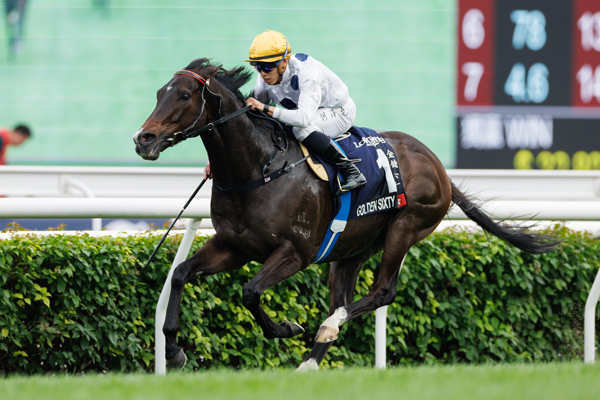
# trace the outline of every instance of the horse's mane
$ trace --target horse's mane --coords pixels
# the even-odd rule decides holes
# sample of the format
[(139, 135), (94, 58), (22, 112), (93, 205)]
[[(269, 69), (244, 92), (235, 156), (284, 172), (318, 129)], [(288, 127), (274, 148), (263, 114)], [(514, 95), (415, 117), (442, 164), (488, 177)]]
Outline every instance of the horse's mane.
[[(252, 92), (245, 96), (241, 93), (240, 88), (244, 85), (249, 82), (252, 77), (252, 71), (243, 66), (236, 67), (230, 70), (225, 70), (219, 65), (211, 64), (211, 61), (207, 58), (199, 58), (192, 61), (185, 69), (188, 70), (195, 70), (198, 72), (203, 69), (210, 67), (217, 67), (219, 68), (215, 76), (214, 76), (218, 82), (233, 94), (240, 102), (242, 106), (244, 106), (247, 98), (251, 97), (254, 94)], [(266, 119), (260, 118), (250, 118), (254, 123), (269, 129), (274, 129), (273, 124)], [(257, 100), (267, 104), (272, 104), (266, 93)]]
[(231, 92), (244, 104), (246, 97), (241, 93), (240, 88), (244, 85), (249, 82), (252, 77), (252, 73), (250, 70), (243, 66), (236, 67), (230, 70), (225, 70), (219, 65), (211, 64), (210, 60), (206, 58), (199, 58), (193, 61), (184, 69), (191, 70), (201, 70), (205, 68), (218, 66), (219, 68), (214, 78), (222, 85)]

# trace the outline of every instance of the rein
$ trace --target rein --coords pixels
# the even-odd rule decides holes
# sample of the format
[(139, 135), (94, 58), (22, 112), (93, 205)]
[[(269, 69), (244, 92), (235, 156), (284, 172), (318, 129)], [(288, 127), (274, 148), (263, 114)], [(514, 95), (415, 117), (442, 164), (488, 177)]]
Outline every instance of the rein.
[[(246, 184), (231, 185), (227, 184), (219, 184), (213, 181), (213, 188), (220, 191), (226, 191), (239, 192), (251, 190), (266, 184), (290, 172), (298, 165), (306, 161), (311, 155), (307, 156), (296, 162), (290, 164), (286, 161), (283, 167), (265, 176), (265, 171), (272, 163), (277, 154), (285, 152), (287, 148), (288, 144), (287, 136), (281, 123), (275, 119), (259, 113), (250, 113), (253, 115), (276, 123), (281, 132), (281, 136), (276, 138), (275, 129), (272, 134), (272, 139), (275, 149), (270, 158), (264, 166), (262, 170), (262, 178)], [(251, 110), (251, 106), (247, 106), (230, 114), (224, 116), (216, 121), (209, 123), (205, 126), (195, 131), (189, 132), (196, 124), (204, 112), (205, 104), (205, 89), (210, 94), (219, 98), (219, 109), (218, 113), (220, 114), (222, 96), (211, 91), (209, 87), (210, 83), (210, 78), (207, 79), (189, 70), (180, 70), (173, 75), (184, 75), (189, 76), (199, 81), (202, 86), (202, 94), (201, 92), (202, 106), (199, 115), (192, 125), (181, 131), (174, 133), (173, 138), (169, 139), (172, 147), (187, 139), (199, 136), (204, 132), (213, 130), (217, 126)], [(278, 143), (283, 140), (283, 146)]]
[(202, 132), (213, 130), (216, 126), (228, 121), (250, 110), (252, 106), (247, 106), (221, 118), (214, 122), (209, 123), (204, 127), (189, 133), (187, 131), (195, 126), (196, 122), (184, 131), (177, 132), (174, 134), (173, 141), (171, 147), (185, 140), (199, 136)]

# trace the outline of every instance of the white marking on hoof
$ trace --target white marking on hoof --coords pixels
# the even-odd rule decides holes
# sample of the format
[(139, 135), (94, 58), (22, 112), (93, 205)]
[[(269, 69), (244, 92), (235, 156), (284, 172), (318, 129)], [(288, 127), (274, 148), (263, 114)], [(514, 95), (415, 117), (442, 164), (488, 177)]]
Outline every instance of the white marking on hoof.
[(296, 370), (296, 372), (300, 372), (317, 370), (319, 369), (318, 364), (317, 364), (315, 359), (312, 358), (308, 360), (303, 362)]
[(335, 327), (337, 328), (346, 322), (348, 315), (347, 311), (345, 307), (339, 307), (334, 313), (334, 314), (327, 318), (322, 325), (329, 327)]
[(348, 315), (345, 307), (340, 307), (335, 311), (333, 315), (326, 319), (320, 327), (315, 340), (318, 343), (327, 343), (337, 339), (339, 331), (339, 327), (346, 322)]

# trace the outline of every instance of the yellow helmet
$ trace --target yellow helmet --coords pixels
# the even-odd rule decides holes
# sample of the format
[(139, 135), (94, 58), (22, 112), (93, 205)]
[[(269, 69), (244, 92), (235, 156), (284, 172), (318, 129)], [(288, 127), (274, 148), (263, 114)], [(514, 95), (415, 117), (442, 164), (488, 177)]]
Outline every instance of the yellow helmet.
[(254, 65), (258, 62), (277, 62), (277, 64), (284, 59), (288, 58), (292, 55), (291, 51), (291, 47), (284, 35), (276, 31), (267, 30), (255, 37), (250, 47), (249, 54), (249, 59), (243, 60)]

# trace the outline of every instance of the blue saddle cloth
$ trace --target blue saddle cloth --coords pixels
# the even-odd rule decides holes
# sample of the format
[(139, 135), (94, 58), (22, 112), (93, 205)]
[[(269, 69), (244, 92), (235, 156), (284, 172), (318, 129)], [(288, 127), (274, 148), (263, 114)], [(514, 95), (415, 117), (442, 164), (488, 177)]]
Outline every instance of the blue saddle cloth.
[[(368, 180), (364, 186), (338, 196), (333, 196), (334, 206), (334, 216), (320, 250), (314, 261), (315, 263), (325, 259), (335, 244), (340, 233), (344, 230), (346, 222), (361, 217), (393, 209), (399, 209), (407, 206), (406, 198), (396, 155), (391, 146), (373, 130), (366, 128), (352, 127), (349, 131), (351, 135), (342, 139), (337, 142), (349, 159), (361, 159), (355, 164)], [(323, 164), (328, 174), (331, 192), (336, 193), (339, 187), (338, 172), (337, 166), (328, 160), (312, 155), (316, 159)]]
[[(349, 210), (348, 221), (364, 216), (388, 210), (392, 208), (401, 208), (407, 205), (402, 181), (396, 155), (391, 146), (372, 129), (356, 127), (352, 127), (349, 131), (352, 135), (337, 142), (349, 159), (361, 159), (355, 164), (367, 179), (367, 183), (363, 186), (350, 192), (352, 196)], [(331, 190), (333, 194), (338, 190), (339, 186), (337, 166), (329, 161), (315, 155), (311, 156), (317, 158), (323, 165), (327, 171)], [(338, 212), (341, 206), (340, 196), (334, 196), (335, 203), (334, 216)]]

